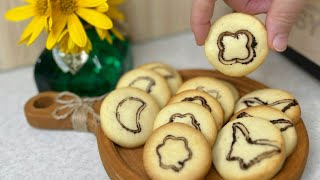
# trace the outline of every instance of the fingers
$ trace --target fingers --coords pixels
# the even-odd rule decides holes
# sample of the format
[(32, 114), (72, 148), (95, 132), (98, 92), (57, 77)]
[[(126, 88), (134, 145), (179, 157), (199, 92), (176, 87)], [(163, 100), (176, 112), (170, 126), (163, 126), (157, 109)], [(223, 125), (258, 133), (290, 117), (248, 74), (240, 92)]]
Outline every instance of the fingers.
[(269, 47), (275, 50), (280, 52), (284, 51), (287, 47), (289, 33), (303, 7), (304, 3), (304, 0), (273, 0), (269, 10), (267, 14), (266, 25), (268, 33), (268, 41)]
[(224, 0), (226, 4), (227, 4), (235, 10), (235, 11), (253, 15), (267, 12), (271, 4), (271, 1), (273, 0)]
[(216, 0), (193, 0), (191, 15), (191, 27), (198, 45), (203, 45), (209, 32), (209, 30), (211, 25), (210, 20), (213, 14), (214, 6)]

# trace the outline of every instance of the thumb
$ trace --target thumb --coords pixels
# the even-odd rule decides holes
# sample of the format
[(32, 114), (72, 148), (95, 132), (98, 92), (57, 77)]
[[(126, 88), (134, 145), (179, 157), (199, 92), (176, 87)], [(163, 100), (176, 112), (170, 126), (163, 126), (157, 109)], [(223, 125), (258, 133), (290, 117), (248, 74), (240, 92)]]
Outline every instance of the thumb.
[(268, 41), (269, 47), (275, 50), (280, 52), (284, 51), (287, 47), (288, 39), (290, 31), (296, 20), (300, 12), (302, 11), (304, 3), (305, 0), (273, 0), (269, 10), (267, 14), (266, 25), (266, 26), (268, 33)]

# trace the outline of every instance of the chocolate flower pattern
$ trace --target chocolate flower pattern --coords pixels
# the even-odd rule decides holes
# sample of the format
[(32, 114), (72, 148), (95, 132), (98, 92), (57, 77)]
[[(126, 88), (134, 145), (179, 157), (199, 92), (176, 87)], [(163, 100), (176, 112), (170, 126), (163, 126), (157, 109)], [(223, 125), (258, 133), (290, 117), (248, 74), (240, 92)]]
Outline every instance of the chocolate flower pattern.
[[(224, 32), (220, 34), (218, 38), (217, 43), (219, 50), (219, 55), (218, 53), (219, 60), (222, 64), (229, 65), (236, 64), (234, 63), (248, 64), (252, 62), (256, 56), (256, 52), (255, 49), (257, 45), (256, 39), (255, 38), (252, 34), (252, 33), (247, 30), (240, 30), (234, 33), (230, 32)], [(225, 54), (225, 45), (223, 42), (223, 38), (227, 36), (230, 36), (238, 40), (240, 35), (245, 35), (247, 38), (246, 48), (248, 52), (248, 56), (245, 58), (239, 58), (225, 59), (224, 52)]]
[[(177, 172), (181, 171), (184, 167), (186, 162), (188, 162), (192, 157), (192, 152), (190, 148), (188, 146), (188, 142), (186, 138), (182, 137), (176, 137), (172, 135), (167, 135), (163, 140), (163, 142), (156, 147), (156, 152), (159, 159), (159, 166), (164, 169), (171, 169), (176, 172)], [(180, 148), (184, 150), (180, 153), (186, 155), (181, 159), (175, 159), (175, 161), (172, 161), (172, 159), (170, 159), (173, 164), (167, 164), (164, 162), (162, 153), (165, 153), (167, 147), (165, 146), (171, 146), (166, 143), (169, 141), (174, 141), (170, 143), (179, 143), (179, 145), (184, 145)], [(177, 158), (175, 157), (169, 157), (172, 158)]]
[(200, 101), (201, 105), (205, 108), (210, 112), (212, 111), (210, 106), (208, 104), (206, 100), (206, 99), (201, 96), (195, 96), (191, 97), (187, 97), (180, 101), (183, 102), (187, 102), (185, 101), (191, 102)]
[[(178, 113), (176, 113), (172, 115), (169, 120), (169, 123), (174, 122), (185, 122), (188, 124), (191, 124), (193, 127), (201, 132), (200, 124), (196, 119), (193, 114), (189, 113), (182, 114)], [(190, 121), (190, 123), (186, 122), (185, 117), (188, 120), (186, 121)], [(182, 119), (182, 121), (178, 121), (175, 119)]]

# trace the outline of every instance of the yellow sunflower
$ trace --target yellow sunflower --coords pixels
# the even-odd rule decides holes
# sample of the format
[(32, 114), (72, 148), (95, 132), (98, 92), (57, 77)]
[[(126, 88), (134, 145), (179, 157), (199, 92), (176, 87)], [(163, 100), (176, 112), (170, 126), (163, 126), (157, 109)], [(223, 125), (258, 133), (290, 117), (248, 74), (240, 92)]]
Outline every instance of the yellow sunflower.
[(52, 22), (51, 17), (51, 5), (50, 0), (25, 0), (28, 4), (28, 5), (17, 7), (10, 10), (5, 14), (5, 18), (8, 20), (13, 21), (22, 21), (27, 19), (33, 17), (33, 18), (24, 31), (20, 39), (19, 43), (21, 43), (25, 42), (29, 39), (28, 43), (26, 44), (28, 45), (32, 44), (40, 34), (45, 27), (46, 31), (51, 29)]
[[(125, 1), (123, 0), (108, 0), (109, 10), (104, 13), (113, 20), (119, 21), (120, 22), (124, 21), (125, 17), (123, 13), (122, 12), (118, 10), (118, 6), (122, 4)], [(111, 44), (113, 40), (112, 39), (108, 30), (103, 29), (96, 27), (96, 31), (99, 36), (101, 40), (105, 39)], [(122, 34), (114, 27), (111, 30), (111, 31), (118, 39), (123, 40), (124, 40), (124, 38)], [(104, 9), (97, 8), (97, 10), (102, 12), (103, 10)]]
[(84, 47), (80, 47), (74, 43), (69, 34), (67, 30), (64, 30), (61, 34), (58, 39), (59, 46), (59, 50), (65, 53), (71, 54), (75, 53), (79, 53), (83, 50), (87, 53), (89, 53), (92, 49), (92, 45), (90, 39), (89, 39)]
[[(48, 37), (46, 45), (47, 49), (52, 49), (56, 45), (61, 34), (66, 26), (67, 28), (68, 34), (74, 43), (81, 48), (87, 46), (88, 38), (86, 34), (85, 30), (79, 18), (80, 17), (87, 22), (95, 27), (106, 30), (112, 28), (113, 24), (110, 18), (106, 15), (101, 12), (108, 10), (108, 5), (105, 0), (54, 0), (52, 7), (54, 12), (52, 29)], [(100, 7), (100, 12), (96, 9)]]

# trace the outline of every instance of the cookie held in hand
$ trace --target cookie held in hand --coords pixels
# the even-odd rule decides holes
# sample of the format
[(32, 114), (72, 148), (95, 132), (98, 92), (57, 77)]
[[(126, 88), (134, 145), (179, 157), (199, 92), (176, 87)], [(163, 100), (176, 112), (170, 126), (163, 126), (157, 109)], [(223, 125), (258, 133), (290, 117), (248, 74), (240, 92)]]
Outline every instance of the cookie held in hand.
[(267, 40), (267, 32), (263, 23), (257, 18), (253, 16), (241, 13), (231, 13), (220, 18), (212, 25), (208, 36), (205, 43), (205, 53), (210, 63), (218, 70), (224, 74), (231, 76), (244, 76), (252, 72), (260, 66), (264, 61), (269, 51)]

